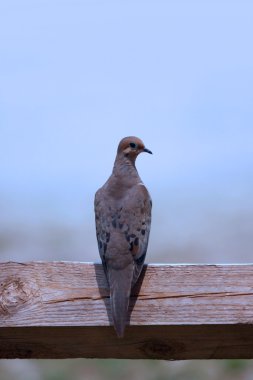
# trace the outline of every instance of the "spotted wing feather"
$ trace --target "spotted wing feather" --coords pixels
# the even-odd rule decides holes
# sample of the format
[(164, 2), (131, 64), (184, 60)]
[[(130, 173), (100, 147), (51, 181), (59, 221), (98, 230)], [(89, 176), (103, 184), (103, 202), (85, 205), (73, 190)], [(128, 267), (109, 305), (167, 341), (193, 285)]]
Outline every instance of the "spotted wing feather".
[(128, 243), (128, 248), (132, 255), (133, 259), (133, 273), (132, 286), (135, 284), (141, 272), (147, 251), (150, 230), (151, 222), (151, 216), (152, 202), (149, 193), (144, 185), (138, 185), (133, 191), (128, 198), (125, 199), (115, 216), (115, 228), (117, 228), (121, 231)]
[(107, 249), (107, 246), (110, 240), (110, 225), (109, 208), (107, 211), (107, 206), (106, 206), (101, 193), (101, 189), (96, 192), (95, 197), (95, 201), (94, 203), (95, 211), (96, 233), (99, 252), (102, 262), (106, 276), (107, 276), (107, 272), (106, 257), (105, 257)]

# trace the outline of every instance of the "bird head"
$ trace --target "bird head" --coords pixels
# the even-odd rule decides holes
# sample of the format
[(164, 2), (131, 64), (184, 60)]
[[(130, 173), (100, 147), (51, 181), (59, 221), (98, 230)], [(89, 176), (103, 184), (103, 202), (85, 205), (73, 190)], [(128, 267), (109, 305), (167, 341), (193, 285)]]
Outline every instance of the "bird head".
[(118, 149), (118, 154), (122, 154), (126, 157), (128, 157), (131, 159), (135, 160), (139, 153), (145, 152), (151, 154), (153, 153), (148, 149), (145, 146), (141, 139), (138, 138), (133, 136), (129, 136), (122, 139), (119, 144)]

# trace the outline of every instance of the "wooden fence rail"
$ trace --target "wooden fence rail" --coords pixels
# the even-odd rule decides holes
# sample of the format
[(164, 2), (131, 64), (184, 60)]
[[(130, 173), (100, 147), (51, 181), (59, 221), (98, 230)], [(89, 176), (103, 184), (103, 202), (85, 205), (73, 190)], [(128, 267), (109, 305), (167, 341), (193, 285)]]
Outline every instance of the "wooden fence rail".
[(110, 304), (107, 284), (101, 265), (76, 262), (29, 262), (25, 263), (3, 262), (0, 266), (0, 358), (125, 358), (140, 359), (144, 358), (176, 360), (193, 359), (253, 358), (253, 265), (145, 265), (141, 278), (132, 293), (129, 314), (129, 323), (123, 339), (118, 339), (111, 324)]

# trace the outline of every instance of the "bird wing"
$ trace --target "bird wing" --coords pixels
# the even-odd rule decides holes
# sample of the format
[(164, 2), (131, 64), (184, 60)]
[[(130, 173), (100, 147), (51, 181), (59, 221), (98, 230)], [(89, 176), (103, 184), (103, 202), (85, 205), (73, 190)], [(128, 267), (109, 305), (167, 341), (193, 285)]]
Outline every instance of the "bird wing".
[(151, 223), (151, 219), (152, 201), (150, 196), (145, 186), (142, 184), (137, 187), (135, 194), (133, 194), (135, 206), (127, 210), (128, 218), (126, 218), (128, 222), (128, 230), (126, 234), (126, 238), (129, 243), (129, 249), (132, 254), (134, 262), (134, 269), (133, 273), (132, 286), (135, 284), (141, 272), (145, 259), (147, 250), (150, 231)]
[(94, 207), (95, 211), (96, 233), (98, 245), (99, 252), (102, 262), (106, 276), (107, 276), (107, 268), (105, 255), (107, 250), (107, 245), (110, 239), (110, 219), (104, 198), (103, 189), (101, 188), (96, 192), (95, 197)]
[(99, 252), (107, 276), (108, 278), (108, 272), (106, 256), (108, 242), (110, 247), (115, 244), (110, 240), (112, 236), (114, 237), (116, 232), (121, 241), (119, 251), (119, 255), (127, 249), (127, 252), (132, 254), (133, 260), (133, 271), (132, 286), (135, 284), (141, 272), (145, 258), (148, 244), (151, 222), (151, 215), (152, 203), (151, 198), (145, 186), (142, 184), (136, 186), (132, 191), (128, 193), (127, 197), (117, 204), (117, 207), (111, 207), (109, 199), (105, 200), (105, 193), (102, 188), (98, 190), (95, 196), (95, 207), (96, 229)]

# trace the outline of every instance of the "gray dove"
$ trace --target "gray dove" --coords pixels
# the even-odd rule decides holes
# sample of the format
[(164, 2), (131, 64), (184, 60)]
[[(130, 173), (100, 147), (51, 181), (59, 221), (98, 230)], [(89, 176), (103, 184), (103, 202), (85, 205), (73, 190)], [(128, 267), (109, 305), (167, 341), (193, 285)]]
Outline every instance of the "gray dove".
[(135, 166), (135, 162), (138, 155), (143, 152), (153, 153), (147, 149), (139, 138), (131, 136), (123, 138), (119, 144), (115, 161), (112, 173), (108, 180), (95, 194), (95, 209), (96, 229), (99, 252), (110, 289), (111, 308), (114, 327), (119, 338), (123, 337), (125, 328), (131, 289), (136, 282), (141, 272), (145, 258), (148, 244), (151, 222), (151, 213), (152, 203), (151, 198), (139, 175)]

